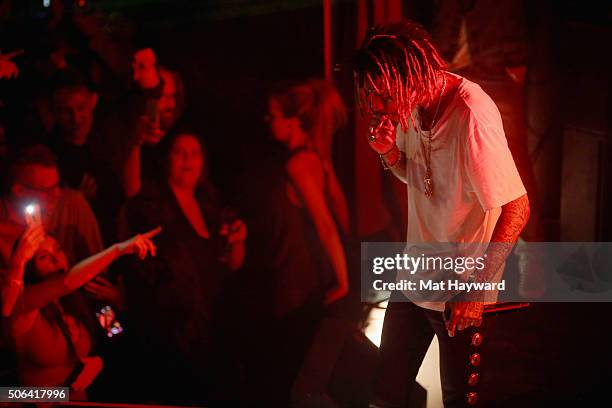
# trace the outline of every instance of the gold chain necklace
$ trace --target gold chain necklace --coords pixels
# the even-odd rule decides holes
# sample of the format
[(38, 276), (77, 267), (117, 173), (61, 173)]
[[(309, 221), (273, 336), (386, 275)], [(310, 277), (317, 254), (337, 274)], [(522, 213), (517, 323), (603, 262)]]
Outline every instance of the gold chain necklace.
[(447, 81), (445, 76), (443, 76), (443, 85), (440, 94), (438, 102), (430, 127), (428, 137), (428, 145), (426, 149), (420, 128), (416, 130), (418, 130), (420, 140), (423, 154), (426, 166), (426, 171), (423, 180), (425, 187), (424, 193), (427, 198), (431, 197), (433, 194), (433, 182), (431, 164), (431, 156), (432, 136), (432, 132), (435, 125), (442, 98), (445, 90)]

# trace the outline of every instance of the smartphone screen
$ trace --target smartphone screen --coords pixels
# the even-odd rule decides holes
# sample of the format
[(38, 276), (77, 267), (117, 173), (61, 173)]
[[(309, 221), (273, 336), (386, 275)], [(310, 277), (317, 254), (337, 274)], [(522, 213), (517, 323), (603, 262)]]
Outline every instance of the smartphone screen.
[(51, 5), (50, 1), (42, 0), (29, 0), (28, 9), (29, 17), (36, 19), (47, 19), (50, 14), (50, 5)]
[(42, 225), (42, 220), (41, 216), (40, 207), (38, 204), (30, 204), (25, 207), (24, 211), (26, 224), (29, 226), (33, 226)]
[(123, 328), (118, 320), (114, 311), (110, 305), (108, 305), (101, 308), (96, 314), (96, 316), (100, 325), (106, 332), (107, 337), (112, 337), (119, 334), (123, 332)]

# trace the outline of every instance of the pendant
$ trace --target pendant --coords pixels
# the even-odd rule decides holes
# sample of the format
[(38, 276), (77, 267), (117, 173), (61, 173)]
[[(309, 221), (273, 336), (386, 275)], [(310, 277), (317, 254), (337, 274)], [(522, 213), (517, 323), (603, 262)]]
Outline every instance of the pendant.
[(429, 198), (433, 195), (433, 181), (431, 176), (431, 172), (428, 170), (425, 175), (423, 179), (425, 186), (425, 191), (424, 189), (425, 196)]

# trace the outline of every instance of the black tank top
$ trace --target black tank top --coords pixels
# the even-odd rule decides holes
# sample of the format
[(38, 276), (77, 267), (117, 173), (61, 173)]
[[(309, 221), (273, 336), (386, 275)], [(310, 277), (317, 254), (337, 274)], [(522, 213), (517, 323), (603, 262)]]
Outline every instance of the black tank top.
[[(272, 197), (274, 209), (274, 215), (270, 224), (273, 241), (273, 264), (276, 276), (275, 303), (276, 315), (282, 316), (306, 305), (322, 304), (326, 290), (333, 285), (333, 271), (319, 239), (314, 223), (307, 209), (294, 205), (288, 197), (287, 186), (293, 184), (285, 169), (272, 188)], [(304, 147), (287, 153), (285, 164), (295, 155), (306, 150)]]

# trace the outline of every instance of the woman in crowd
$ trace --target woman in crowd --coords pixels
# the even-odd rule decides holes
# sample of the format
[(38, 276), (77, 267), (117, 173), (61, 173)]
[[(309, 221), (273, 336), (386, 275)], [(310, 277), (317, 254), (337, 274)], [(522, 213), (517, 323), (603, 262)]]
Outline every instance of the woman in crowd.
[(55, 238), (44, 231), (42, 226), (29, 226), (15, 245), (8, 277), (2, 296), (4, 315), (10, 315), (5, 323), (9, 337), (17, 355), (17, 372), (21, 386), (64, 386), (71, 387), (70, 399), (86, 399), (85, 390), (94, 379), (102, 368), (102, 359), (91, 355), (95, 324), (93, 316), (77, 289), (89, 282), (108, 267), (115, 259), (127, 254), (137, 254), (143, 260), (147, 254), (155, 255), (156, 248), (151, 239), (160, 232), (159, 228), (114, 245), (88, 258), (69, 268), (66, 255)]
[(331, 146), (333, 135), (346, 123), (346, 110), (340, 96), (331, 84), (322, 80), (310, 80), (280, 87), (272, 93), (269, 99), (267, 120), (274, 138), (286, 146), (285, 176), (275, 199), (278, 203), (279, 222), (287, 224), (286, 233), (282, 240), (289, 246), (294, 246), (291, 251), (279, 251), (277, 256), (288, 256), (300, 259), (301, 268), (281, 271), (278, 284), (281, 289), (277, 296), (277, 306), (281, 315), (317, 297), (324, 303), (329, 304), (345, 296), (348, 291), (348, 277), (345, 256), (340, 233), (348, 233), (349, 219), (347, 203), (331, 163)]
[(128, 312), (143, 362), (140, 367), (144, 376), (151, 374), (153, 378), (147, 378), (145, 392), (157, 402), (176, 403), (194, 403), (228, 398), (224, 390), (232, 386), (233, 379), (223, 375), (230, 370), (231, 357), (220, 351), (222, 346), (216, 335), (223, 333), (218, 325), (220, 308), (227, 282), (234, 277), (232, 273), (241, 267), (245, 255), (244, 242), (247, 234), (245, 224), (219, 205), (211, 185), (207, 179), (205, 149), (196, 132), (189, 129), (180, 130), (164, 139), (165, 177), (161, 180), (155, 180), (157, 188), (144, 190), (126, 205), (125, 213), (131, 231), (146, 231), (150, 225), (162, 225), (165, 235), (159, 240), (157, 257), (141, 264), (135, 274), (126, 274)]
[[(320, 80), (308, 80), (280, 85), (269, 95), (266, 119), (274, 139), (285, 146), (284, 159), (275, 179), (270, 181), (268, 197), (269, 203), (261, 206), (258, 216), (265, 225), (265, 251), (268, 259), (263, 260), (266, 269), (271, 271), (271, 304), (274, 323), (274, 337), (260, 340), (260, 347), (273, 353), (276, 366), (263, 368), (271, 377), (259, 379), (266, 384), (257, 387), (269, 391), (261, 398), (272, 399), (276, 403), (284, 403), (309, 350), (312, 346), (319, 326), (329, 306), (347, 295), (349, 284), (346, 260), (342, 237), (349, 229), (349, 218), (346, 200), (331, 163), (331, 147), (333, 135), (346, 123), (346, 110), (338, 93), (330, 83)], [(266, 362), (254, 362), (257, 371)]]

